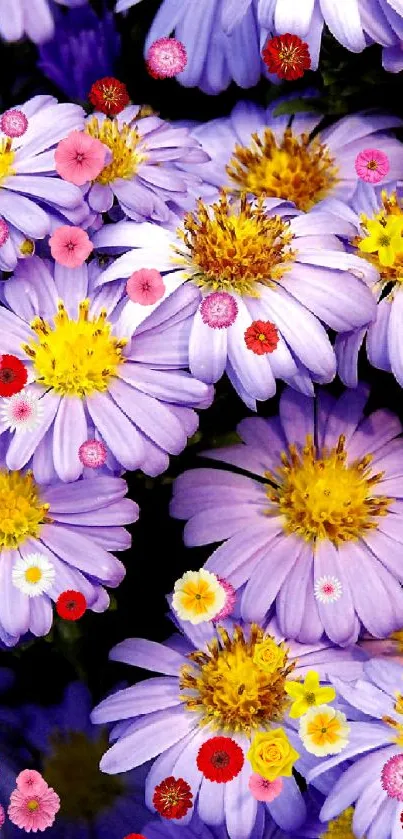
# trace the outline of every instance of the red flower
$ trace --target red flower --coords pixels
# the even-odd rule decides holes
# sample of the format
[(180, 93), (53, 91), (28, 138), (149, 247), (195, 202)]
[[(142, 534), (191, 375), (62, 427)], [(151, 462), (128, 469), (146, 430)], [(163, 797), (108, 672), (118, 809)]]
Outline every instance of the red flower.
[(89, 100), (95, 109), (110, 116), (114, 116), (118, 114), (129, 104), (130, 100), (126, 86), (116, 78), (112, 77), (105, 77), (96, 81), (92, 86), (89, 95)]
[(126, 839), (146, 839), (146, 837), (142, 834), (137, 834), (132, 833), (123, 838)]
[(271, 38), (267, 40), (262, 53), (263, 60), (269, 72), (277, 74), (279, 78), (287, 80), (294, 80), (300, 78), (304, 75), (305, 71), (310, 69), (311, 65), (311, 59), (308, 44), (300, 39), (298, 36), (287, 33), (283, 35)]
[(85, 597), (80, 591), (68, 590), (60, 594), (56, 603), (56, 609), (59, 616), (67, 620), (76, 621), (84, 615), (87, 605)]
[(217, 736), (210, 739), (203, 744), (198, 753), (196, 761), (199, 769), (208, 780), (220, 783), (225, 783), (236, 777), (242, 769), (244, 762), (244, 756), (242, 750), (234, 740), (228, 737)]
[(160, 815), (168, 819), (179, 819), (185, 816), (187, 812), (192, 806), (193, 795), (189, 784), (181, 778), (177, 779), (171, 776), (164, 779), (155, 789), (153, 797), (153, 803), (155, 808)]
[(24, 364), (16, 357), (12, 355), (5, 354), (0, 357), (0, 397), (9, 397), (18, 393), (23, 389), (27, 381), (27, 370)]
[(278, 332), (276, 326), (272, 323), (258, 320), (253, 322), (244, 333), (245, 341), (247, 348), (253, 351), (255, 354), (260, 355), (273, 352), (277, 347), (279, 340)]

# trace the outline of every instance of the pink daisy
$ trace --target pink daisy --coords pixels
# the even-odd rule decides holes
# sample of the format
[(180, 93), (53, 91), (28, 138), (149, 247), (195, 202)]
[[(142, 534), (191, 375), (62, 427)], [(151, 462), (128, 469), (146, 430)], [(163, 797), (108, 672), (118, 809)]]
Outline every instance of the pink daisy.
[(381, 781), (383, 789), (384, 789), (389, 797), (402, 801), (403, 801), (403, 754), (398, 754), (390, 758), (383, 767), (381, 775)]
[(200, 312), (203, 322), (211, 328), (215, 329), (228, 328), (234, 323), (238, 313), (238, 306), (236, 301), (232, 295), (226, 292), (214, 292), (207, 295), (202, 301), (200, 307)]
[(1, 117), (0, 124), (1, 131), (7, 136), (11, 138), (19, 138), (25, 133), (28, 127), (28, 120), (25, 114), (21, 110), (13, 109), (5, 112)]
[(236, 592), (233, 586), (229, 582), (222, 578), (217, 575), (217, 579), (222, 588), (224, 589), (226, 597), (224, 605), (218, 614), (214, 618), (215, 622), (222, 620), (227, 617), (232, 613), (235, 604), (236, 598)]
[(390, 168), (388, 156), (382, 151), (378, 149), (365, 149), (357, 155), (355, 162), (355, 168), (358, 176), (367, 183), (376, 184), (382, 181), (384, 177), (388, 174)]
[(0, 218), (0, 247), (2, 247), (8, 239), (9, 237), (9, 228), (7, 224), (4, 220), (5, 219)]
[(258, 801), (267, 802), (271, 802), (279, 796), (283, 787), (283, 782), (280, 777), (271, 782), (257, 774), (252, 774), (248, 782), (249, 789), (253, 796)]
[(81, 131), (73, 131), (68, 137), (60, 141), (55, 152), (55, 168), (59, 175), (65, 180), (79, 186), (91, 181), (95, 180), (104, 167), (107, 149), (99, 140)]
[(5, 813), (5, 811), (2, 805), (0, 805), (0, 828), (4, 824), (6, 816)]
[(40, 773), (35, 770), (25, 769), (16, 777), (16, 785), (19, 791), (24, 795), (28, 795), (32, 796), (40, 793), (48, 789), (48, 785)]
[(187, 63), (187, 55), (185, 47), (181, 42), (174, 38), (163, 37), (155, 41), (149, 48), (146, 58), (146, 64), (149, 74), (154, 78), (161, 79), (173, 77), (183, 71)]
[(342, 586), (340, 580), (334, 576), (323, 576), (314, 581), (314, 595), (316, 599), (322, 603), (333, 603), (340, 599), (342, 595)]
[(107, 455), (107, 451), (105, 446), (101, 441), (93, 439), (94, 440), (87, 440), (80, 446), (78, 454), (80, 462), (86, 467), (93, 468), (97, 468), (103, 466), (106, 461)]
[(55, 817), (60, 808), (60, 799), (53, 789), (47, 786), (46, 789), (36, 793), (23, 793), (18, 787), (12, 792), (8, 809), (8, 814), (12, 823), (27, 832), (31, 832), (44, 831), (54, 823)]
[(144, 305), (151, 305), (158, 301), (165, 294), (165, 285), (161, 275), (156, 269), (140, 269), (132, 274), (127, 281), (126, 290), (131, 301)]
[(63, 225), (57, 228), (49, 240), (52, 255), (56, 262), (66, 267), (73, 268), (81, 266), (92, 251), (94, 247), (89, 238), (87, 233), (79, 227)]

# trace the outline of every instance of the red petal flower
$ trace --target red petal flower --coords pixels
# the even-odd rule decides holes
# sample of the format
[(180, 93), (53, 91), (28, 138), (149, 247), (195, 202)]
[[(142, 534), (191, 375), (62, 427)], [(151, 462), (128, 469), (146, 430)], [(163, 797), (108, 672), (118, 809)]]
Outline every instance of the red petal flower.
[(27, 381), (27, 370), (24, 364), (16, 356), (5, 354), (0, 357), (0, 397), (9, 397), (18, 393), (23, 389)]
[(242, 750), (239, 746), (232, 738), (218, 736), (210, 739), (203, 744), (198, 753), (196, 761), (199, 769), (208, 780), (220, 783), (225, 783), (236, 777), (242, 769), (244, 762), (244, 756)]
[(278, 332), (276, 327), (273, 323), (257, 320), (252, 323), (250, 327), (246, 330), (244, 335), (247, 348), (253, 351), (255, 354), (260, 355), (273, 352), (277, 347), (279, 340)]
[(155, 789), (153, 797), (153, 803), (155, 808), (160, 815), (168, 819), (179, 819), (185, 816), (187, 812), (192, 806), (193, 795), (189, 784), (181, 778), (176, 779), (171, 775), (162, 781)]
[(305, 71), (311, 69), (311, 60), (308, 45), (297, 36), (288, 33), (283, 35), (271, 38), (267, 40), (262, 53), (263, 60), (269, 72), (277, 74), (279, 78), (287, 80), (294, 80), (303, 77)]
[(87, 605), (85, 597), (80, 591), (68, 590), (59, 595), (56, 605), (56, 609), (59, 616), (67, 620), (76, 621), (84, 615)]
[(146, 837), (142, 834), (137, 834), (132, 833), (123, 838), (126, 839), (146, 839)]
[(89, 100), (95, 109), (109, 116), (114, 116), (118, 114), (129, 104), (130, 100), (126, 86), (116, 78), (112, 77), (105, 77), (96, 81), (92, 86), (89, 95)]

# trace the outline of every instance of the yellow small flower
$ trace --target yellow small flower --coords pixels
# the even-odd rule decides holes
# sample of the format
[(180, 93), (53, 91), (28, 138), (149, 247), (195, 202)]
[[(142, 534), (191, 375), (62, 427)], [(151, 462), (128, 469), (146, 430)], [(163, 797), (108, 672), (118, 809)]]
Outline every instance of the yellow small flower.
[(255, 645), (253, 660), (256, 665), (262, 670), (268, 673), (274, 673), (283, 667), (286, 659), (286, 652), (281, 646), (277, 645), (272, 638), (268, 638)]
[(377, 219), (366, 220), (365, 225), (369, 235), (361, 240), (358, 246), (361, 251), (365, 253), (377, 253), (381, 265), (387, 267), (393, 266), (397, 256), (403, 252), (403, 241), (402, 237), (403, 223), (403, 217), (394, 215), (382, 216)]
[(186, 620), (193, 624), (198, 624), (204, 621), (212, 620), (223, 608), (226, 598), (226, 593), (215, 575), (204, 569), (198, 571), (188, 571), (175, 583), (172, 604), (174, 609), (182, 620)]
[(315, 671), (309, 671), (306, 676), (304, 683), (296, 681), (287, 681), (285, 684), (285, 689), (287, 693), (294, 701), (289, 712), (290, 717), (294, 719), (301, 717), (313, 706), (323, 705), (334, 700), (336, 696), (336, 690), (332, 687), (321, 687), (319, 681), (319, 674)]
[(340, 753), (348, 744), (350, 729), (345, 714), (327, 705), (310, 708), (300, 721), (299, 735), (307, 751), (319, 757)]
[(282, 728), (278, 728), (267, 732), (260, 732), (255, 735), (247, 755), (252, 767), (253, 771), (269, 781), (273, 781), (280, 776), (291, 777), (293, 765), (300, 756), (298, 752), (291, 745), (286, 734)]

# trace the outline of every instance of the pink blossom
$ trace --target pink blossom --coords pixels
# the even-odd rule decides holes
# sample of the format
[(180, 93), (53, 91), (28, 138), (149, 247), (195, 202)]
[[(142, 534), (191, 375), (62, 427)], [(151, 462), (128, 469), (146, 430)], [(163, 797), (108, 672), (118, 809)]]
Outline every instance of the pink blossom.
[(212, 292), (203, 298), (200, 307), (200, 311), (203, 322), (210, 327), (214, 329), (228, 328), (234, 323), (238, 313), (238, 306), (236, 301), (232, 295), (227, 292)]
[(75, 268), (82, 265), (92, 251), (94, 247), (85, 231), (78, 227), (65, 225), (57, 228), (49, 240), (52, 255), (56, 262), (70, 268)]
[(60, 799), (54, 790), (46, 785), (45, 789), (36, 793), (23, 793), (18, 787), (12, 792), (8, 809), (8, 814), (12, 823), (27, 832), (31, 832), (44, 831), (54, 823), (55, 817), (60, 808)]
[(165, 290), (165, 286), (161, 275), (156, 269), (141, 269), (132, 274), (127, 281), (126, 290), (129, 297), (132, 301), (144, 305), (151, 305), (163, 297)]
[(390, 758), (383, 767), (381, 774), (381, 784), (388, 796), (402, 802), (403, 800), (403, 754), (397, 754)]
[(65, 180), (79, 186), (96, 179), (104, 167), (107, 149), (98, 139), (92, 137), (84, 132), (74, 131), (59, 143), (55, 152), (55, 167), (59, 175)]
[(7, 224), (4, 220), (5, 219), (0, 218), (0, 247), (2, 247), (8, 239), (9, 237), (9, 228)]
[(281, 778), (278, 778), (273, 781), (270, 781), (257, 774), (252, 774), (248, 782), (249, 789), (256, 800), (266, 802), (271, 802), (280, 795), (283, 787), (283, 782)]
[(78, 456), (80, 461), (85, 467), (96, 468), (103, 466), (106, 461), (107, 455), (107, 451), (103, 442), (94, 439), (85, 441), (79, 448)]
[(154, 78), (160, 79), (173, 77), (182, 72), (187, 63), (187, 55), (185, 47), (181, 42), (174, 38), (163, 37), (155, 41), (149, 48), (146, 58), (146, 64), (149, 74)]
[(217, 575), (217, 579), (219, 583), (224, 590), (226, 595), (226, 598), (223, 606), (219, 613), (213, 618), (215, 622), (222, 620), (227, 617), (232, 613), (236, 600), (236, 592), (234, 587), (226, 580), (222, 578)]
[(6, 816), (5, 813), (5, 811), (2, 805), (0, 805), (0, 827), (4, 824)]
[(390, 168), (388, 156), (383, 151), (376, 149), (365, 149), (357, 155), (355, 162), (355, 168), (358, 176), (367, 183), (376, 184), (382, 181), (389, 171)]
[(21, 110), (13, 109), (5, 112), (1, 117), (0, 124), (1, 131), (7, 136), (11, 138), (17, 138), (22, 136), (27, 131), (28, 125), (28, 120), (25, 114)]
[(16, 781), (17, 788), (25, 795), (34, 795), (48, 789), (48, 785), (40, 773), (35, 770), (25, 769), (17, 776)]

